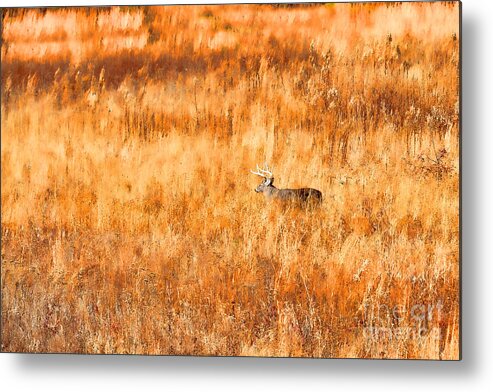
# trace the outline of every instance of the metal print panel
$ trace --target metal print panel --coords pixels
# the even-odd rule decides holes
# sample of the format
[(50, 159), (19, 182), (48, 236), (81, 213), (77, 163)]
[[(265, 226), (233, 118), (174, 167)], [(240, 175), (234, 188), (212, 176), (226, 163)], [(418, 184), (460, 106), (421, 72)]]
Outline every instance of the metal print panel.
[(459, 157), (460, 143), (460, 2), (410, 2), (406, 3), (369, 3), (100, 7), (96, 8), (2, 9), (1, 81), (1, 348), (2, 352), (343, 358), (432, 359), (460, 359)]

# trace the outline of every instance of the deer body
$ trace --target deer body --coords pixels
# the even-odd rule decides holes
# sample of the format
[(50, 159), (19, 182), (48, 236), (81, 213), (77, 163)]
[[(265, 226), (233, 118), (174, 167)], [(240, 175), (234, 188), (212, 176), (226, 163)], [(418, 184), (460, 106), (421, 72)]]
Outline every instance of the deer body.
[(263, 170), (257, 167), (257, 172), (251, 172), (264, 178), (263, 182), (254, 191), (258, 193), (263, 193), (266, 199), (271, 200), (277, 200), (289, 202), (296, 202), (302, 204), (306, 204), (311, 202), (320, 203), (322, 202), (322, 193), (318, 190), (311, 188), (287, 189), (278, 189), (273, 184), (274, 178), (269, 170)]

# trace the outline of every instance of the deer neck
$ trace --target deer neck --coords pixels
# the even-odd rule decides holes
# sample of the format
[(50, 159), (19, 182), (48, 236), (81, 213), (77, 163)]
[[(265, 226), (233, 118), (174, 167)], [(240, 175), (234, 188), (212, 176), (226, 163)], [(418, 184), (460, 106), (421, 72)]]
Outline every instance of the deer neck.
[(276, 197), (279, 191), (275, 186), (271, 185), (269, 185), (264, 191), (264, 196), (267, 198), (271, 198)]

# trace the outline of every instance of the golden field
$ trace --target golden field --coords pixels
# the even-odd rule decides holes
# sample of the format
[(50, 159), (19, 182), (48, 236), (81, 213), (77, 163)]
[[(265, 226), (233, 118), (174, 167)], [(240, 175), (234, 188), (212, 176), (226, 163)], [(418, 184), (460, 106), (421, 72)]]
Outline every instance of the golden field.
[[(2, 10), (1, 220), (2, 351), (206, 355), (459, 359), (459, 4), (455, 3), (351, 4), (277, 7), (264, 5), (141, 7)], [(260, 179), (248, 172), (265, 161), (273, 168), (278, 188), (314, 187), (325, 196), (320, 208), (306, 209), (270, 203), (253, 191)]]

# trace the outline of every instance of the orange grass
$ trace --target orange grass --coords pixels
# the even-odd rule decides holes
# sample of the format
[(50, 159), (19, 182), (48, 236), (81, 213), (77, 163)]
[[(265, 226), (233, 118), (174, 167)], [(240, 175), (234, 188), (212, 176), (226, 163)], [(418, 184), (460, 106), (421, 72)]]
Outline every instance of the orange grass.
[[(47, 352), (453, 359), (459, 358), (459, 254), (458, 3), (284, 6), (279, 7), (255, 5), (3, 10), (1, 159), (2, 265), (2, 351)], [(259, 180), (248, 171), (265, 160), (273, 167), (279, 187), (311, 186), (324, 192), (322, 207), (305, 211), (267, 203), (253, 191)]]

